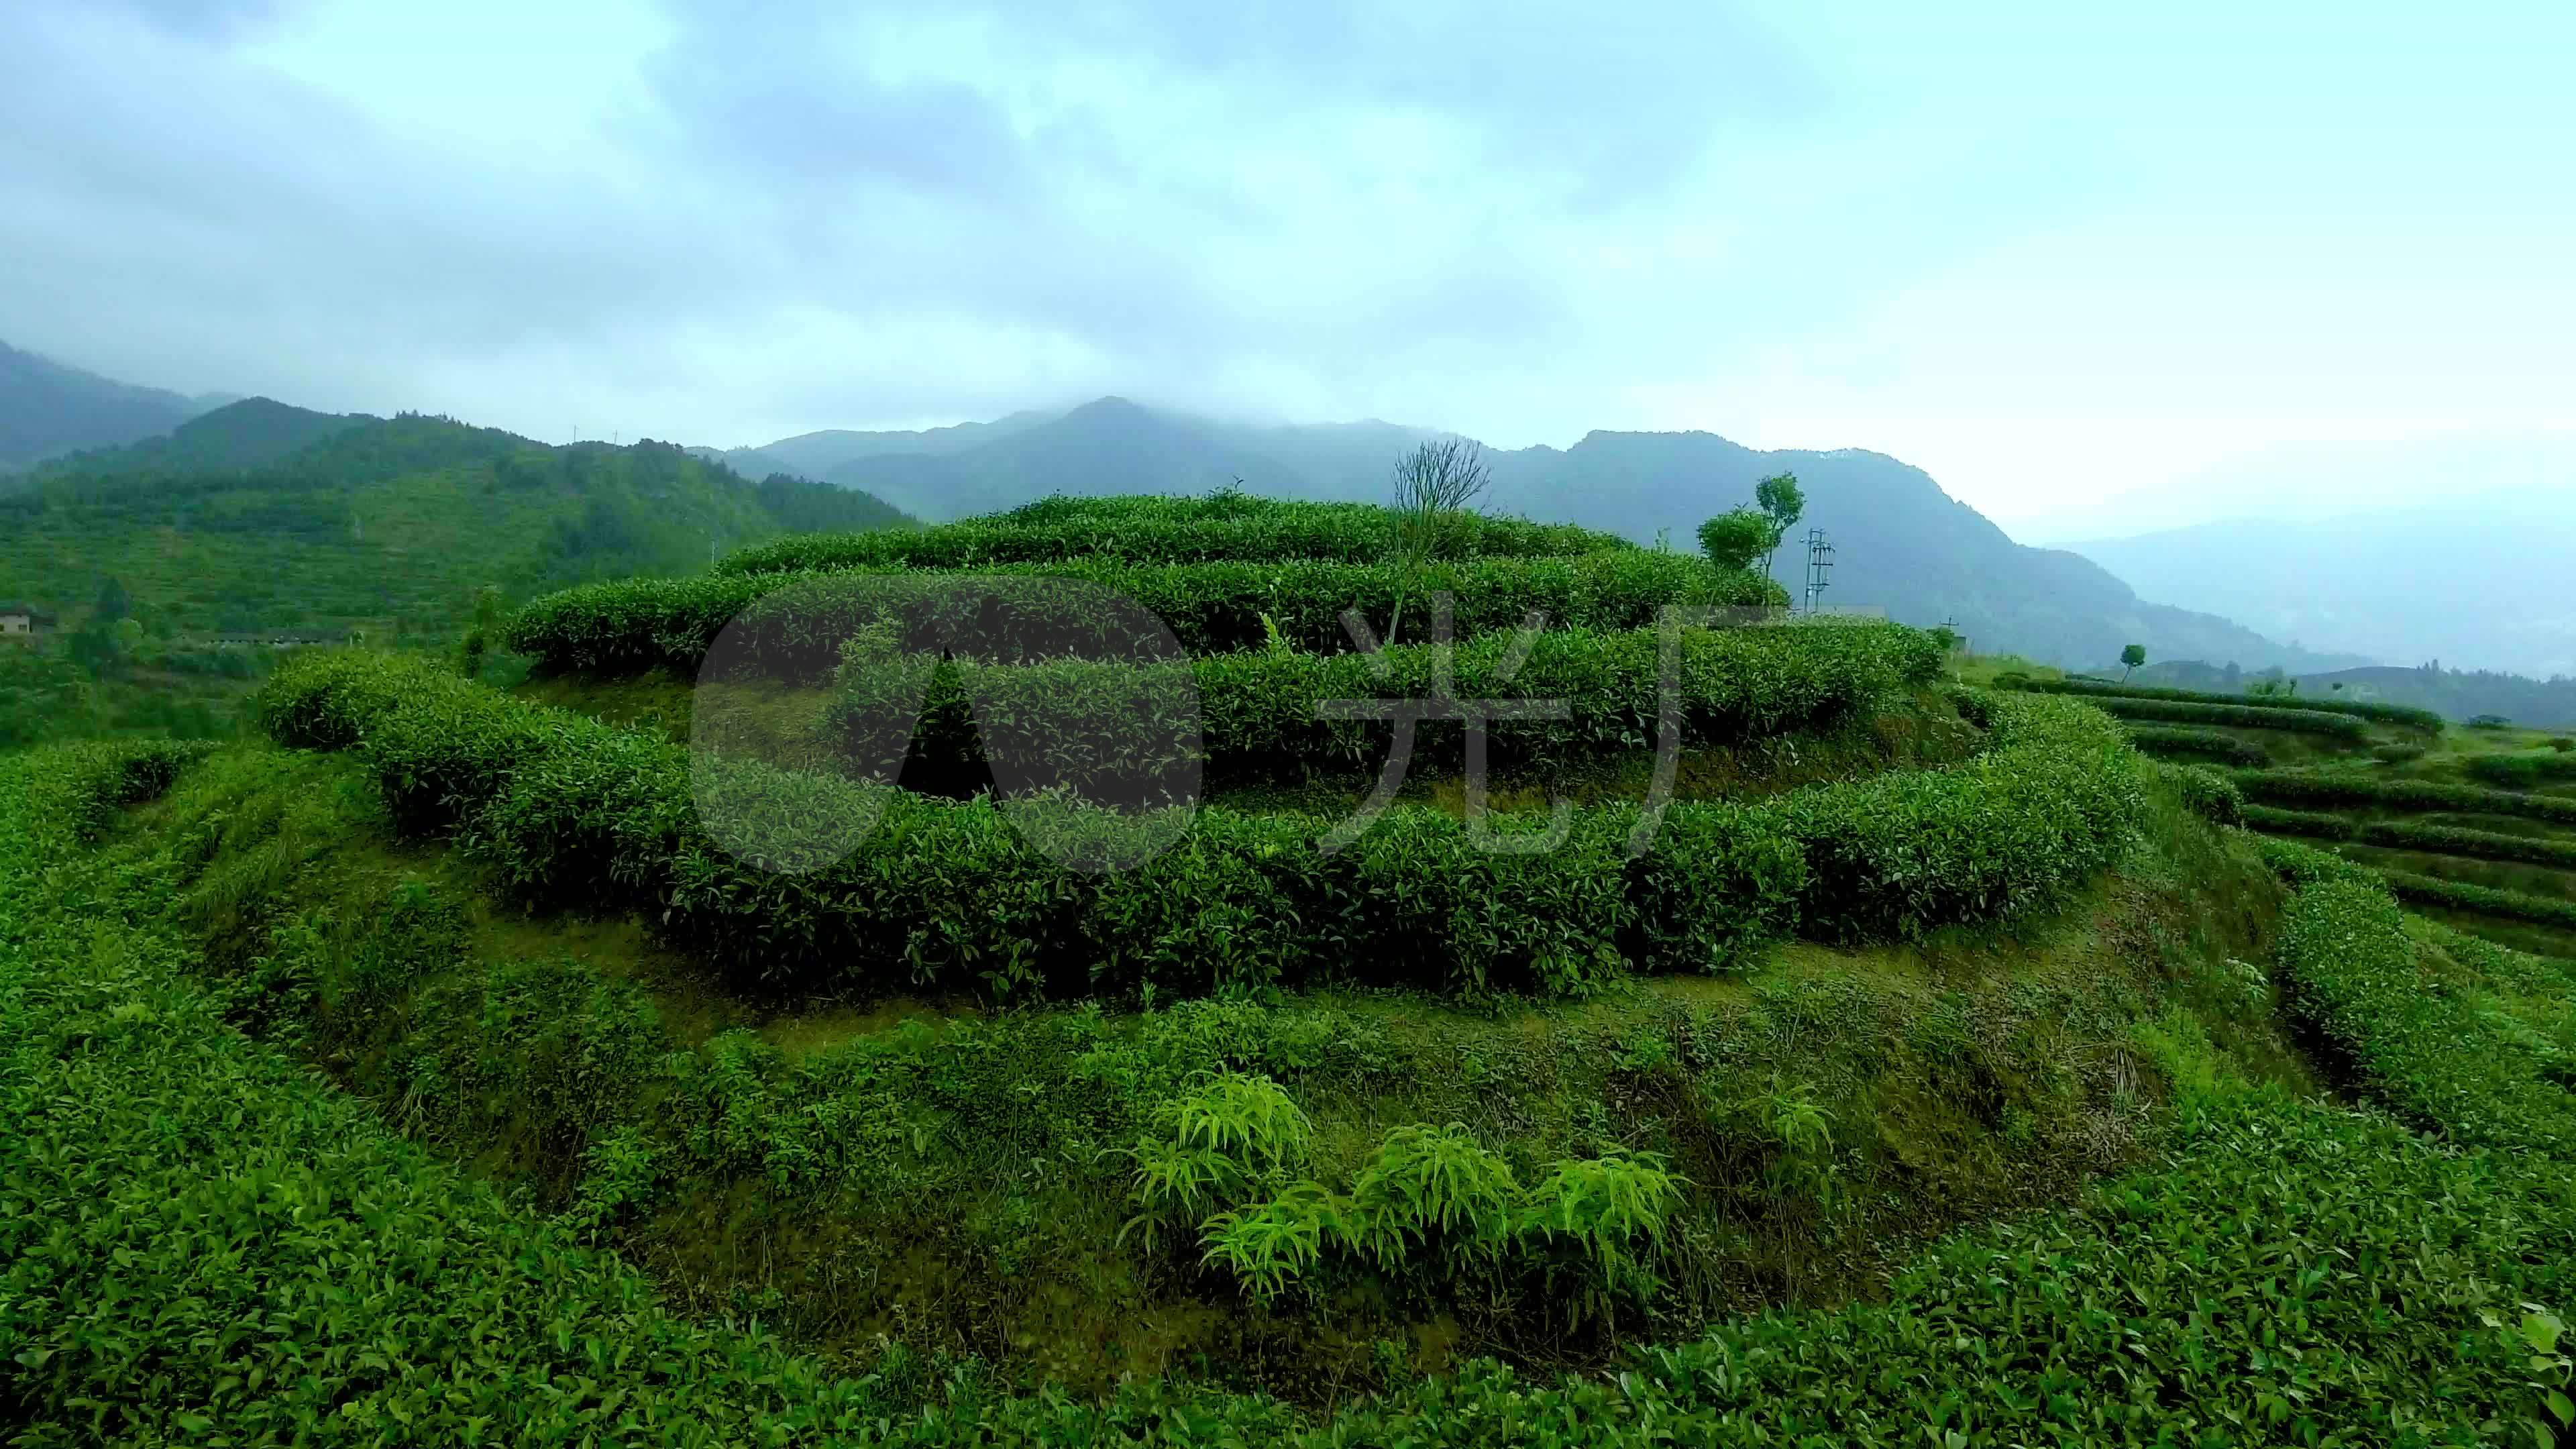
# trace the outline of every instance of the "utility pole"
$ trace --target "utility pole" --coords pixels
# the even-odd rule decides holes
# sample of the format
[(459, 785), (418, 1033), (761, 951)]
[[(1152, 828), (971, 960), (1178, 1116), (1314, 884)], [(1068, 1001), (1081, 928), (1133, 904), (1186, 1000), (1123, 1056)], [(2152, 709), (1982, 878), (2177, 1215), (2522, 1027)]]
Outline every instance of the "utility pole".
[(1805, 612), (1812, 614), (1816, 611), (1818, 598), (1828, 585), (1834, 550), (1822, 528), (1810, 528), (1807, 538), (1807, 579), (1805, 587)]

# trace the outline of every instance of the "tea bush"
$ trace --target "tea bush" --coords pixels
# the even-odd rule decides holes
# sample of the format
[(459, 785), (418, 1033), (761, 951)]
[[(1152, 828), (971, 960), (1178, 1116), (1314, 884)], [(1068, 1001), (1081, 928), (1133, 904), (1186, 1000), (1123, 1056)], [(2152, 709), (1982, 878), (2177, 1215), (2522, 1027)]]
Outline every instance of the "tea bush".
[[(2071, 679), (2034, 680), (2026, 676), (2009, 687), (2030, 691), (2240, 707), (2247, 707), (2254, 696), (2128, 684), (2119, 682)], [(2316, 712), (2332, 713), (2438, 733), (2445, 725), (2441, 716), (2430, 710), (2390, 704), (2319, 697), (2287, 696), (2287, 704), (2276, 706)]]
[[(1311, 559), (1357, 563), (1376, 561), (1390, 551), (1397, 522), (1388, 509), (1367, 504), (1266, 501), (1234, 517), (1181, 517), (1148, 508), (1121, 508), (1084, 515), (973, 519), (920, 530), (889, 530), (852, 534), (803, 534), (729, 555), (714, 566), (720, 574), (776, 573), (801, 569), (897, 566), (920, 569), (974, 569), (996, 564), (1050, 562), (1079, 557), (1158, 563)], [(1461, 512), (1445, 518), (1434, 556), (1449, 559), (1485, 557), (1552, 557), (1637, 547), (1623, 538), (1579, 527)]]
[(2215, 824), (2232, 826), (2246, 823), (2247, 806), (2241, 791), (2233, 781), (2217, 771), (2202, 767), (2166, 763), (2159, 766), (2158, 775), (2174, 790), (2187, 808)]
[(1893, 773), (1828, 788), (1794, 792), (1779, 802), (1779, 818), (1808, 861), (1799, 917), (1807, 929), (1835, 939), (1916, 938), (1946, 924), (2004, 919), (2050, 899), (2109, 865), (2127, 843), (2143, 804), (2148, 768), (2109, 719), (2076, 702), (2000, 695), (1987, 705), (1990, 734), (1986, 753), (1963, 764), (1935, 770)]
[[(841, 642), (876, 624), (891, 623), (907, 647), (926, 647), (955, 636), (1002, 643), (1056, 638), (1069, 620), (1101, 612), (1095, 601), (1104, 590), (1163, 622), (1185, 652), (1208, 654), (1267, 647), (1272, 639), (1309, 652), (1338, 653), (1354, 647), (1341, 615), (1356, 608), (1381, 628), (1408, 582), (1391, 564), (1305, 560), (1155, 564), (1078, 557), (1042, 564), (989, 564), (956, 575), (885, 569), (632, 579), (581, 586), (533, 600), (510, 619), (505, 637), (512, 648), (556, 672), (618, 676), (659, 667), (694, 674), (722, 632), (733, 663), (791, 678), (827, 672)], [(1452, 595), (1455, 639), (1517, 629), (1535, 611), (1554, 627), (1618, 630), (1650, 626), (1663, 605), (1759, 607), (1782, 601), (1776, 587), (1751, 574), (1722, 572), (1695, 558), (1630, 549), (1559, 557), (1493, 558), (1433, 563), (1409, 586), (1416, 599), (1414, 638), (1431, 625), (1419, 597), (1437, 591)], [(1116, 647), (1121, 619), (1111, 618), (1092, 653)]]
[(2492, 754), (2471, 756), (2463, 764), (2464, 772), (2488, 784), (2509, 789), (2530, 790), (2546, 783), (2576, 779), (2576, 755), (2552, 754)]
[(2382, 872), (2395, 896), (2410, 902), (2444, 906), (2568, 929), (2576, 929), (2576, 900), (2531, 894), (2404, 872)]
[(2358, 821), (2342, 816), (2249, 805), (2244, 822), (2255, 829), (2310, 838), (2347, 841), (2432, 854), (2532, 864), (2576, 870), (2576, 842), (2435, 825), (2406, 820)]
[(2339, 876), (2305, 881), (2285, 919), (2279, 958), (2296, 1007), (2343, 1052), (2370, 1091), (2412, 1118), (2464, 1142), (2576, 1161), (2576, 1107), (2565, 1088), (2545, 1078), (2534, 1053), (2498, 1036), (2480, 993), (2439, 982), (2422, 964), (2421, 951), (2390, 888), (2370, 879)]
[[(1603, 989), (1627, 968), (1719, 970), (1759, 943), (1794, 928), (1841, 939), (1915, 935), (1945, 924), (1996, 919), (2040, 904), (2108, 863), (2134, 828), (2145, 768), (2104, 716), (2073, 703), (2003, 696), (1990, 702), (1988, 753), (1943, 769), (1814, 787), (1748, 807), (1674, 805), (1645, 857), (1627, 858), (1636, 806), (1576, 810), (1559, 848), (1528, 854), (1484, 850), (1475, 827), (1430, 807), (1394, 807), (1337, 855), (1315, 848), (1334, 822), (1288, 812), (1196, 811), (1173, 847), (1137, 871), (1073, 873), (1020, 827), (1030, 815), (989, 797), (953, 802), (746, 763), (693, 772), (685, 750), (563, 711), (533, 708), (434, 669), (347, 654), (298, 662), (274, 675), (262, 707), (274, 719), (330, 719), (370, 764), (399, 824), (414, 831), (452, 830), (514, 886), (550, 903), (633, 910), (681, 944), (738, 973), (878, 991), (939, 987), (1006, 997), (1090, 988), (1195, 991), (1343, 979), (1453, 991), (1530, 990), (1581, 997)], [(752, 804), (776, 829), (718, 839), (699, 805)]]
[(2098, 708), (2123, 719), (2280, 730), (2327, 735), (2358, 741), (2369, 736), (2369, 721), (2352, 715), (2305, 708), (2236, 703), (2224, 704), (2136, 698), (2083, 691), (2081, 697)]
[(2562, 824), (2576, 824), (2576, 799), (2518, 793), (2461, 784), (2407, 780), (2381, 780), (2362, 775), (2274, 770), (2235, 772), (2232, 776), (2250, 799), (2273, 803), (2379, 807), (2403, 810), (2480, 813), (2522, 817)]
[(2182, 727), (2135, 726), (2126, 731), (2131, 743), (2141, 751), (2161, 756), (2183, 755), (2213, 759), (2234, 766), (2260, 768), (2269, 764), (2269, 756), (2259, 747), (2214, 729)]
[[(971, 777), (988, 763), (1101, 798), (1136, 799), (1142, 785), (1194, 764), (1224, 775), (1300, 776), (1375, 769), (1391, 750), (1396, 728), (1384, 720), (1325, 717), (1326, 701), (1430, 700), (1447, 668), (1446, 699), (1555, 701), (1565, 717), (1497, 721), (1486, 727), (1490, 759), (1497, 765), (1551, 767), (1654, 744), (1659, 723), (1662, 642), (1654, 631), (1556, 630), (1524, 642), (1491, 634), (1453, 650), (1399, 645), (1374, 656), (1255, 651), (1200, 658), (1187, 667), (1080, 660), (998, 665), (936, 663), (927, 655), (889, 655), (878, 637), (848, 644), (827, 726), (865, 778), (892, 780), (908, 743), (913, 756), (938, 771)], [(1939, 670), (1939, 654), (1923, 632), (1891, 626), (1682, 630), (1675, 678), (1684, 744), (1696, 745), (1779, 733), (1864, 707), (1903, 685), (1925, 683)], [(1454, 720), (1431, 720), (1411, 729), (1411, 760), (1424, 769), (1458, 764), (1468, 731)]]

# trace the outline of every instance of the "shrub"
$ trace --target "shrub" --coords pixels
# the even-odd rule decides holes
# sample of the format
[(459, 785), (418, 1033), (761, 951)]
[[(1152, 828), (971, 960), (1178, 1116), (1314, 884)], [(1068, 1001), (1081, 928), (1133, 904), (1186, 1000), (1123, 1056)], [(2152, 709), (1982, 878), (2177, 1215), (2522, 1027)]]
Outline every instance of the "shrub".
[[(1194, 516), (1149, 507), (1115, 508), (1047, 516), (983, 518), (925, 529), (846, 534), (803, 534), (730, 555), (714, 566), (719, 574), (777, 573), (802, 569), (882, 566), (955, 570), (1093, 556), (1149, 563), (1310, 559), (1358, 563), (1377, 561), (1394, 548), (1397, 521), (1392, 511), (1374, 505), (1264, 501), (1233, 517)], [(1635, 548), (1622, 538), (1578, 527), (1460, 512), (1445, 518), (1435, 553), (1439, 558), (1546, 557)]]
[(2530, 894), (2404, 872), (2382, 871), (2392, 891), (2401, 899), (2411, 902), (2449, 907), (2576, 931), (2576, 900)]
[[(1628, 859), (1636, 806), (1573, 811), (1557, 849), (1527, 854), (1486, 851), (1468, 824), (1430, 807), (1394, 807), (1338, 855), (1315, 849), (1332, 822), (1302, 815), (1199, 809), (1171, 849), (1139, 870), (1092, 875), (1060, 865), (1061, 839), (1024, 830), (1031, 812), (987, 797), (953, 802), (710, 757), (561, 711), (535, 709), (448, 674), (349, 654), (335, 668), (372, 679), (406, 667), (420, 675), (349, 726), (406, 831), (452, 831), (514, 886), (550, 903), (632, 910), (727, 970), (877, 991), (938, 987), (1010, 997), (1085, 986), (1192, 991), (1342, 979), (1455, 991), (1528, 990), (1588, 996), (1619, 977), (1627, 952), (1657, 969), (1719, 969), (1793, 925), (1843, 940), (1914, 933), (2027, 909), (2108, 863), (2136, 817), (2143, 765), (2099, 714), (2069, 703), (2008, 697), (1983, 705), (1993, 732), (1985, 756), (1944, 769), (1808, 788), (1752, 807), (1673, 806), (1651, 852)], [(320, 670), (299, 676), (298, 691), (345, 702), (359, 699)]]
[[(1092, 798), (1128, 800), (1201, 767), (1224, 775), (1290, 777), (1373, 769), (1390, 753), (1395, 727), (1385, 720), (1326, 717), (1327, 700), (1430, 700), (1444, 664), (1450, 672), (1448, 698), (1562, 701), (1565, 717), (1499, 721), (1488, 727), (1489, 758), (1498, 765), (1557, 766), (1653, 744), (1660, 712), (1660, 640), (1649, 629), (1612, 634), (1551, 630), (1525, 645), (1493, 635), (1450, 650), (1398, 645), (1376, 657), (1251, 651), (1198, 659), (1187, 668), (1082, 659), (1025, 664), (932, 663), (927, 655), (888, 656), (874, 637), (848, 645), (826, 726), (863, 777), (892, 780), (906, 745), (892, 731), (910, 723), (912, 757), (945, 774), (974, 778), (985, 768), (1028, 782), (1064, 784)], [(1685, 744), (1773, 734), (1867, 706), (1901, 685), (1930, 679), (1939, 657), (1924, 634), (1897, 626), (1684, 630), (1676, 673)], [(1444, 769), (1460, 762), (1467, 730), (1451, 721), (1430, 721), (1411, 731), (1413, 766)]]
[(2366, 720), (2350, 715), (2313, 709), (2247, 704), (2220, 704), (2131, 698), (2085, 693), (2085, 701), (2119, 718), (2280, 730), (2329, 735), (2347, 739), (2367, 738), (2370, 726)]
[(2421, 853), (2534, 864), (2576, 871), (2576, 842), (2434, 825), (2408, 820), (2358, 822), (2341, 816), (2249, 805), (2245, 823), (2258, 830), (2303, 837), (2350, 841)]
[[(2279, 957), (2296, 1008), (2346, 1055), (2372, 1091), (2409, 1116), (2461, 1140), (2500, 1148), (2541, 1151), (2565, 1159), (2576, 1151), (2576, 1118), (2565, 1090), (2543, 1078), (2531, 1053), (2509, 1047), (2486, 1022), (2475, 995), (2437, 988), (2419, 963), (2417, 945), (2389, 888), (2365, 877), (2318, 874), (2304, 880), (2285, 919)], [(2401, 896), (2415, 890), (2422, 878), (2398, 876), (2390, 880)]]
[(2196, 766), (2168, 765), (2159, 768), (2159, 775), (2171, 786), (2187, 808), (2216, 824), (2231, 826), (2245, 823), (2247, 807), (2242, 792), (2234, 782), (2216, 771)]
[(2270, 802), (2392, 808), (2408, 810), (2479, 813), (2516, 816), (2564, 824), (2576, 824), (2576, 800), (2490, 789), (2468, 785), (2406, 780), (2382, 780), (2360, 775), (2277, 770), (2236, 772), (2232, 777), (2250, 798)]
[(2226, 764), (2259, 769), (2270, 764), (2270, 758), (2261, 748), (2214, 729), (2181, 727), (2132, 726), (2125, 732), (2131, 744), (2142, 751), (2157, 756), (2179, 755), (2214, 759)]
[(2491, 754), (2473, 756), (2464, 762), (2464, 771), (2474, 778), (2493, 786), (2528, 791), (2550, 782), (2576, 779), (2576, 755), (2544, 754)]
[(1872, 937), (1917, 938), (1945, 924), (2002, 919), (2044, 903), (2110, 864), (2125, 843), (2142, 807), (2145, 767), (2109, 720), (2078, 704), (2003, 696), (1988, 704), (1991, 733), (1986, 754), (1944, 769), (1891, 774), (1786, 796), (1777, 807), (1786, 830), (1809, 864), (1798, 916), (1808, 929), (1845, 941)]
[[(693, 674), (729, 623), (728, 653), (737, 664), (784, 676), (809, 677), (830, 669), (841, 643), (873, 625), (889, 622), (905, 647), (926, 647), (963, 625), (992, 642), (1052, 638), (1103, 589), (1162, 621), (1186, 653), (1209, 654), (1268, 647), (1274, 639), (1308, 652), (1337, 653), (1353, 647), (1341, 615), (1355, 607), (1382, 626), (1403, 584), (1392, 564), (1309, 560), (1139, 564), (1112, 559), (1076, 558), (1046, 564), (987, 564), (959, 576), (878, 570), (626, 580), (580, 586), (531, 601), (510, 620), (509, 646), (556, 672), (614, 675), (664, 668)], [(1455, 638), (1518, 629), (1533, 612), (1557, 627), (1620, 630), (1650, 626), (1662, 606), (1752, 606), (1777, 602), (1777, 590), (1750, 573), (1722, 571), (1682, 556), (1623, 549), (1558, 558), (1484, 558), (1426, 565), (1418, 588), (1452, 595)], [(1000, 581), (970, 592), (959, 588), (962, 579)], [(1417, 609), (1414, 637), (1428, 629), (1428, 615)], [(1113, 633), (1094, 645), (1095, 654), (1120, 642)]]

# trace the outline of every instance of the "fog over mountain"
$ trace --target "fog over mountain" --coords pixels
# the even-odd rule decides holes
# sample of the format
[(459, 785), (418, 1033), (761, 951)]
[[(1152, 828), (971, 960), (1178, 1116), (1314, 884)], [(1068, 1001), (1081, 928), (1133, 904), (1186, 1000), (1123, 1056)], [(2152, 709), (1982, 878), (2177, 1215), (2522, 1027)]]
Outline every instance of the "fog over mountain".
[(2296, 638), (2315, 648), (2369, 655), (2385, 662), (2494, 669), (2539, 677), (2576, 674), (2576, 475), (2554, 485), (2491, 494), (2445, 488), (2441, 499), (2321, 520), (2224, 520), (2135, 536), (2067, 545), (2154, 597), (2186, 599), (2275, 637)]

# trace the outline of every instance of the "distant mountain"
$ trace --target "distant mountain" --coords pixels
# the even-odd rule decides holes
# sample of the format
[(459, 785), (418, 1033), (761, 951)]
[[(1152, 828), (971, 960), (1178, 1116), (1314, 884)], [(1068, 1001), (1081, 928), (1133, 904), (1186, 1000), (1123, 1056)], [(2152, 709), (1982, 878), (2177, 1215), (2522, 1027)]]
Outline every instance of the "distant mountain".
[[(2369, 661), (2282, 645), (2216, 616), (2147, 602), (2100, 565), (2070, 552), (2022, 547), (1973, 509), (1948, 497), (1926, 473), (1883, 455), (1854, 450), (1759, 452), (1710, 434), (1594, 433), (1569, 449), (1542, 447), (1487, 454), (1495, 478), (1487, 506), (1544, 520), (1576, 522), (1691, 549), (1699, 521), (1751, 499), (1755, 480), (1771, 472), (1794, 471), (1808, 494), (1806, 524), (1826, 528), (1837, 552), (1825, 603), (1880, 607), (1908, 623), (1954, 622), (1976, 647), (2077, 667), (2110, 665), (2126, 643), (2143, 643), (2154, 658), (2198, 658), (2256, 668), (2326, 669)], [(774, 459), (800, 449), (864, 449), (825, 466), (824, 480), (864, 488), (927, 520), (944, 520), (1011, 507), (1051, 493), (1201, 493), (1239, 478), (1252, 491), (1289, 498), (1385, 500), (1397, 456), (1437, 432), (1378, 421), (1333, 425), (1256, 426), (1197, 419), (1107, 397), (1058, 416), (1030, 415), (926, 433), (816, 433), (756, 449)], [(1785, 583), (1798, 587), (1804, 553), (1787, 548), (1778, 564)]]
[(116, 382), (0, 343), (0, 469), (19, 469), (73, 450), (118, 446), (169, 431), (190, 418), (231, 399), (221, 396), (193, 399), (174, 392)]
[(143, 439), (120, 447), (86, 451), (51, 460), (36, 471), (44, 474), (129, 472), (147, 470), (182, 472), (257, 467), (279, 461), (355, 427), (383, 421), (364, 414), (336, 415), (294, 407), (264, 398), (249, 398), (233, 402), (187, 420), (167, 434)]
[(2359, 653), (2402, 665), (2434, 660), (2536, 676), (2576, 674), (2576, 476), (2555, 485), (2487, 495), (2446, 488), (2437, 501), (2316, 522), (2222, 521), (2128, 538), (2069, 544), (2154, 596), (2190, 599), (2271, 634), (2296, 638), (2312, 647)]

